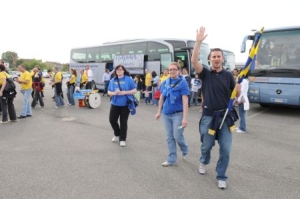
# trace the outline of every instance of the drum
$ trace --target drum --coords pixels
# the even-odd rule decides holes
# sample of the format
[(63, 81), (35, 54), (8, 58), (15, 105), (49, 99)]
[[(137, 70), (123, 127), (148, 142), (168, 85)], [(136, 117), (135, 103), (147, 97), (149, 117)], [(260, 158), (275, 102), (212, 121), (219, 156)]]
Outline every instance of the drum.
[(90, 108), (94, 109), (99, 107), (101, 102), (101, 98), (99, 94), (100, 93), (90, 93), (86, 95), (84, 101), (86, 106)]

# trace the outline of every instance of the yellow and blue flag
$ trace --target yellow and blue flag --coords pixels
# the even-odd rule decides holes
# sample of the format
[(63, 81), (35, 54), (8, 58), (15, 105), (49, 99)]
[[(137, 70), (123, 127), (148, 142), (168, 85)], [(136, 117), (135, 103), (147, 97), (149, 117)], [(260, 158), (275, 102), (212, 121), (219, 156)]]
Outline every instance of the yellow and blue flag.
[[(239, 74), (237, 83), (241, 83), (246, 75), (250, 72), (249, 71), (254, 69), (255, 65), (256, 55), (260, 45), (261, 37), (263, 33), (264, 28), (263, 27), (260, 31), (260, 33), (256, 35), (254, 42), (252, 46), (247, 60), (242, 70)], [(222, 121), (220, 128), (220, 130), (222, 126), (227, 115), (229, 110), (232, 110), (233, 106), (233, 103), (237, 93), (236, 90), (237, 89), (234, 89), (231, 94), (230, 101), (229, 101), (227, 109)]]

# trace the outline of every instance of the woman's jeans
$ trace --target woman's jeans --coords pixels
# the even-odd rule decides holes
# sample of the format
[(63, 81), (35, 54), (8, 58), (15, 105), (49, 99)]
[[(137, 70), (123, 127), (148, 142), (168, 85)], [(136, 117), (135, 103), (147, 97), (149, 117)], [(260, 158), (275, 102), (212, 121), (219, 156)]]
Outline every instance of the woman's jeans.
[[(229, 129), (228, 124), (224, 122), (221, 130), (218, 130), (218, 142), (220, 147), (219, 152), (219, 157), (216, 168), (217, 175), (217, 179), (226, 181), (227, 178), (226, 173), (227, 168), (229, 163), (231, 147), (232, 143), (232, 134)], [(214, 145), (215, 145), (215, 141), (216, 135), (212, 136), (213, 135), (208, 134), (208, 129), (209, 129), (212, 116), (203, 116), (201, 120), (199, 125), (200, 127), (200, 135), (202, 144), (200, 150), (201, 148), (201, 156), (199, 162), (206, 165), (210, 163), (211, 155), (211, 150)]]
[(167, 138), (167, 144), (169, 152), (168, 156), (167, 161), (172, 164), (176, 162), (177, 160), (177, 153), (176, 142), (179, 146), (181, 151), (182, 151), (182, 155), (184, 156), (188, 154), (188, 147), (185, 139), (183, 134), (184, 130), (184, 128), (178, 128), (182, 125), (183, 113), (184, 112), (179, 112), (181, 113), (167, 114), (168, 115), (162, 114), (166, 136)]
[(25, 90), (21, 90), (21, 92), (23, 95), (23, 100), (21, 112), (20, 116), (23, 116), (32, 115), (32, 108), (30, 103), (30, 99), (32, 91), (32, 88)]
[(239, 116), (240, 122), (239, 129), (243, 131), (246, 131), (246, 127), (245, 116), (244, 104), (242, 103), (238, 105), (239, 111)]
[(67, 92), (67, 96), (68, 98), (69, 104), (74, 105), (75, 105), (74, 94), (75, 89), (75, 85), (70, 85), (68, 88)]

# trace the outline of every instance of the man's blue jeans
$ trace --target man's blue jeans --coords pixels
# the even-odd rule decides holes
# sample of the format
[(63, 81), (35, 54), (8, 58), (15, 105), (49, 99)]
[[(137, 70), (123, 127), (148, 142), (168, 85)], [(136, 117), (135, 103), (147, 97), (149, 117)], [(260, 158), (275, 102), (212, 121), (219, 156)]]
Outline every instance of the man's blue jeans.
[(246, 131), (246, 127), (245, 116), (244, 104), (242, 103), (238, 105), (239, 111), (239, 116), (240, 122), (239, 129), (243, 131)]
[(179, 129), (178, 126), (179, 128), (182, 124), (183, 114), (182, 112), (178, 113), (170, 114), (168, 115), (162, 114), (167, 140), (167, 144), (169, 152), (168, 158), (167, 161), (172, 164), (173, 162), (174, 164), (177, 160), (177, 154), (176, 143), (178, 144), (182, 152), (183, 156), (187, 155), (188, 153), (188, 147), (185, 139), (183, 134), (184, 130), (183, 128)]
[[(220, 147), (219, 152), (219, 159), (217, 163), (216, 169), (217, 175), (217, 179), (226, 181), (227, 178), (226, 173), (227, 168), (229, 163), (231, 147), (232, 143), (232, 134), (229, 129), (228, 125), (225, 121), (222, 127), (222, 129), (218, 131), (218, 142)], [(203, 116), (201, 120), (199, 125), (200, 127), (200, 135), (202, 144), (200, 149), (201, 151), (200, 163), (204, 164), (206, 165), (210, 163), (211, 155), (211, 150), (212, 148), (215, 144), (215, 136), (208, 134), (208, 131), (212, 117), (210, 116)]]
[[(55, 97), (56, 106), (59, 107), (64, 105), (64, 101), (60, 93), (59, 95), (55, 89)], [(58, 88), (55, 87), (56, 90)]]
[(32, 115), (32, 110), (30, 100), (31, 95), (32, 91), (32, 88), (25, 90), (21, 90), (21, 92), (23, 95), (23, 99), (21, 113), (20, 115), (23, 116)]

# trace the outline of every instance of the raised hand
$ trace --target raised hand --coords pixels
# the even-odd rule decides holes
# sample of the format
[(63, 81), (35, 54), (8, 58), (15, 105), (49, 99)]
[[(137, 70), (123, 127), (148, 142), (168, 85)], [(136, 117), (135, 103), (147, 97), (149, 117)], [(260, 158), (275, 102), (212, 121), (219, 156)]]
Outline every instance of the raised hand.
[(200, 30), (197, 30), (196, 41), (198, 42), (202, 42), (207, 36), (207, 34), (205, 34), (205, 29), (203, 26), (198, 29)]

